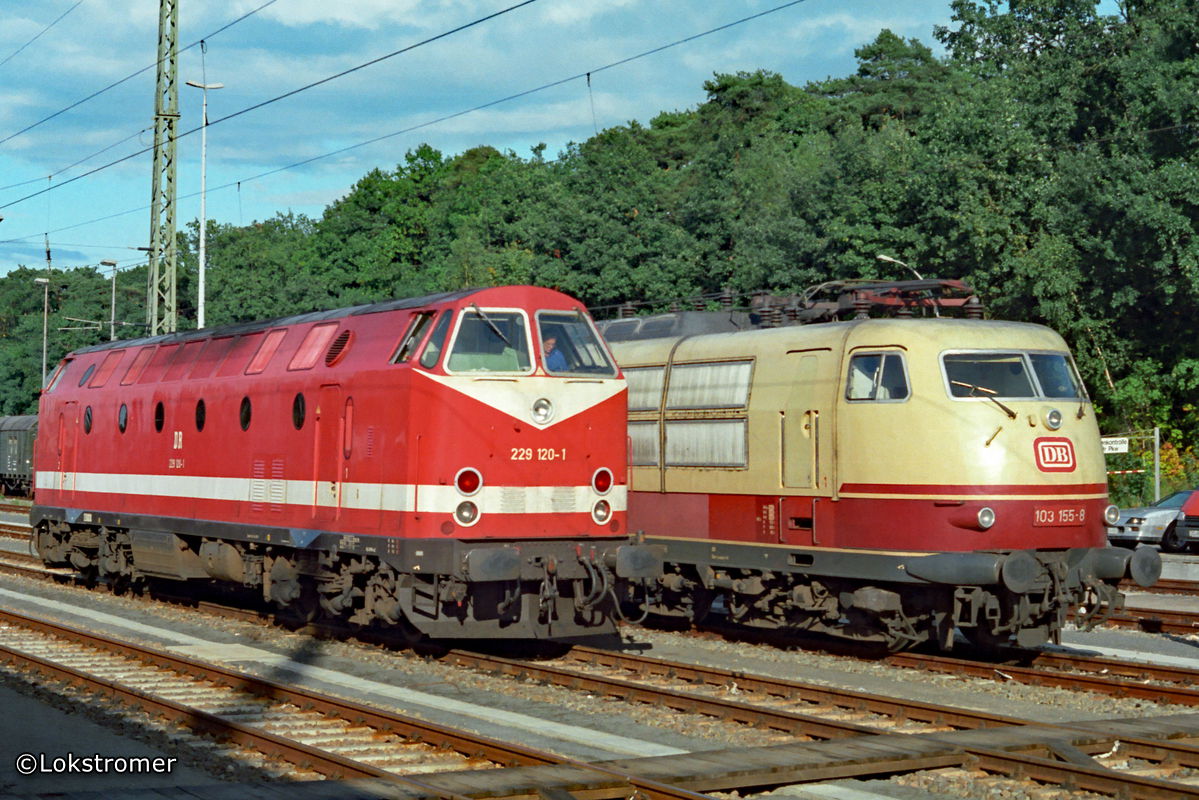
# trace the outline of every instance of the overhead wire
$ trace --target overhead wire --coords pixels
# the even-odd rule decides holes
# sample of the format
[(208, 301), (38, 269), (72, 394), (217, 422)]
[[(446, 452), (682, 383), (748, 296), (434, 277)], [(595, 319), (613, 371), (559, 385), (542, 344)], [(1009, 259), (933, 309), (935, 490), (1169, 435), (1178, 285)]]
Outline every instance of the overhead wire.
[[(120, 140), (51, 173), (49, 177), (55, 177), (108, 151), (153, 129), (147, 127), (125, 137)], [(16, 188), (43, 180), (45, 176), (35, 178), (0, 187), (0, 191)]]
[[(405, 128), (254, 175), (237, 181), (209, 188), (208, 191), (215, 191), (246, 183), (425, 128), (550, 89), (579, 79), (629, 63), (798, 5), (807, 0), (791, 0), (776, 6), (609, 63), (452, 113)], [(443, 38), (454, 31), (447, 31), (424, 41), (313, 83), (307, 86), (209, 122), (210, 126), (222, 122), (301, 91), (327, 82), (332, 79), (430, 42)], [(139, 152), (70, 179), (59, 184), (58, 188), (146, 152), (148, 148)], [(525, 0), (509, 8), (454, 29), (459, 31), (537, 0)], [(2, 209), (36, 196), (42, 192), (36, 192), (0, 206)], [(176, 137), (181, 138), (201, 129), (197, 126)], [(2, 244), (14, 240), (0, 240)]]
[[(517, 3), (381, 56), (374, 58), (355, 66), (268, 99), (208, 122), (209, 126), (221, 123), (353, 73), (486, 22), (538, 1), (534, 0), (522, 0)], [(60, 188), (153, 150), (152, 145), (59, 183), (54, 188)], [(1, 205), (0, 209), (10, 207), (51, 190), (50, 188), (34, 192)], [(202, 130), (201, 124), (175, 136), (176, 141)], [(0, 139), (0, 145), (12, 138)], [(792, 5), (805, 0), (793, 0)], [(271, 0), (261, 8), (277, 0)]]
[(0, 62), (0, 67), (2, 67), (27, 48), (69, 14), (82, 4), (83, 0), (78, 0), (76, 3), (64, 12), (57, 18), (46, 26), (38, 33), (15, 51)]
[[(157, 67), (161, 59), (130, 74), (55, 112), (33, 123), (18, 131), (0, 139), (1, 145), (55, 118), (136, 77), (149, 70)], [(208, 34), (178, 50), (177, 53), (185, 52), (196, 46), (205, 39), (210, 39), (273, 4), (279, 0), (268, 0), (266, 2)]]

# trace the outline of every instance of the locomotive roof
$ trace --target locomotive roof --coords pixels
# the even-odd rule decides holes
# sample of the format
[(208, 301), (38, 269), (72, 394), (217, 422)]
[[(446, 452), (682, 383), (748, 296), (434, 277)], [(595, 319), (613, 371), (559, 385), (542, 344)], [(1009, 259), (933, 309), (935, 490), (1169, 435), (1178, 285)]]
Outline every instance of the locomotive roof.
[(644, 358), (657, 358), (659, 353), (670, 352), (682, 339), (687, 341), (681, 346), (690, 352), (700, 348), (714, 355), (756, 350), (778, 343), (787, 348), (795, 344), (805, 346), (827, 346), (834, 342), (869, 339), (871, 344), (906, 344), (915, 341), (934, 342), (939, 349), (974, 348), (994, 349), (1013, 348), (1036, 349), (1068, 349), (1058, 333), (1045, 326), (1034, 323), (986, 320), (934, 318), (880, 318), (697, 334), (673, 335), (661, 337), (611, 341), (621, 363), (634, 363)]
[(15, 416), (0, 417), (0, 431), (24, 430), (28, 430), (36, 426), (37, 420), (37, 415), (21, 415)]
[(286, 317), (232, 324), (225, 326), (183, 331), (155, 336), (106, 342), (72, 351), (79, 354), (96, 352), (105, 350), (150, 344), (183, 342), (192, 340), (249, 333), (276, 327), (332, 320), (348, 317), (454, 302), (483, 290), (481, 287), (451, 292), (438, 293), (414, 298), (400, 298), (355, 306), (322, 311), (315, 311)]
[(748, 314), (741, 312), (715, 311), (685, 311), (641, 317), (597, 321), (597, 326), (610, 342), (637, 341), (659, 339), (676, 339), (686, 336), (705, 336), (735, 333), (753, 333), (762, 334), (786, 332), (843, 330), (849, 327), (868, 326), (874, 327), (897, 326), (904, 330), (914, 326), (951, 326), (964, 328), (1010, 326), (1014, 329), (1022, 329), (1030, 327), (1045, 328), (1040, 324), (1006, 320), (921, 317), (882, 317), (766, 327), (758, 323)]

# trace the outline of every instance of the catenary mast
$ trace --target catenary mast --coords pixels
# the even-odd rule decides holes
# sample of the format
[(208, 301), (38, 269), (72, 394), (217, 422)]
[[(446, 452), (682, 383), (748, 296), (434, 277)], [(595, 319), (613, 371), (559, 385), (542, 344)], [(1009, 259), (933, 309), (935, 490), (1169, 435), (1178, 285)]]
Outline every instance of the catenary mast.
[(177, 327), (176, 172), (176, 139), (178, 117), (177, 54), (178, 0), (160, 0), (157, 75), (154, 118), (155, 124), (147, 310), (147, 320), (150, 335), (174, 332)]

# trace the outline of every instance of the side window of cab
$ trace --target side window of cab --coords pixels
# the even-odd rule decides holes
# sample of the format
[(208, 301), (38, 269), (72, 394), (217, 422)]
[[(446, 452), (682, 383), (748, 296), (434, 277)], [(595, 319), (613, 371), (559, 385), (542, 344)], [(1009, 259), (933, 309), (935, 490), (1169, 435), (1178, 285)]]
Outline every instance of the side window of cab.
[(437, 365), (444, 347), (453, 315), (452, 311), (443, 312), (422, 352), (419, 361), (420, 365), (428, 370), (433, 368)]
[(898, 402), (906, 400), (910, 394), (905, 362), (902, 354), (897, 352), (857, 353), (851, 357), (846, 384), (846, 399), (852, 402)]

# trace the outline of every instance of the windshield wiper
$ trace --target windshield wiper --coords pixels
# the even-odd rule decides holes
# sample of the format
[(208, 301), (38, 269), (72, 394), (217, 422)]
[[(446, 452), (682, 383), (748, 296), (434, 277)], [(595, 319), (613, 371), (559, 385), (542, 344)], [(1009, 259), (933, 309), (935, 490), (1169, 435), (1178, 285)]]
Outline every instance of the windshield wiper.
[(513, 347), (511, 342), (497, 326), (476, 304), (472, 303), (471, 307), (478, 315), (505, 344), (509, 347)]
[(989, 400), (1002, 410), (1007, 416), (1013, 420), (1017, 418), (1016, 412), (1004, 404), (994, 396), (998, 393), (991, 389), (955, 380), (950, 380), (951, 384), (964, 387), (970, 389), (972, 393), (975, 391), (981, 392), (985, 395), (985, 399)]

